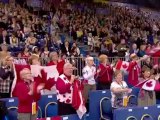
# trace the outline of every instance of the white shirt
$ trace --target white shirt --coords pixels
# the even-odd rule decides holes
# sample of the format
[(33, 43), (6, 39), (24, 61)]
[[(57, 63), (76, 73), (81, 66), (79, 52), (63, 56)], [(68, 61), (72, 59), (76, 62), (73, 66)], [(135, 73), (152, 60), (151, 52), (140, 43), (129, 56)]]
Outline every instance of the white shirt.
[(125, 93), (116, 93), (116, 94), (111, 91), (113, 90), (111, 89), (116, 88), (116, 89), (123, 88), (121, 89), (126, 88), (128, 87), (125, 81), (122, 81), (122, 84), (119, 84), (115, 81), (114, 80), (111, 84), (110, 88), (111, 92), (112, 99), (111, 97), (112, 106), (115, 107), (114, 103), (116, 98), (116, 97), (120, 97), (123, 98), (124, 94)]
[(94, 66), (90, 67), (88, 65), (84, 67), (82, 71), (83, 75), (83, 78), (88, 81), (89, 86), (90, 85), (92, 85), (96, 84), (94, 76), (96, 72), (96, 68)]

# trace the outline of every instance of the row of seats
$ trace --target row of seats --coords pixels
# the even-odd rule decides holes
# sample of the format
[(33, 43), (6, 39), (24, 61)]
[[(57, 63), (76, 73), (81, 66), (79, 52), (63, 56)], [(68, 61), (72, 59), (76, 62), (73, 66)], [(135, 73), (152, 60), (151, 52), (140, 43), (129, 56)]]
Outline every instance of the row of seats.
[[(94, 91), (90, 92), (89, 97), (89, 115), (88, 119), (90, 120), (91, 119), (96, 120), (100, 118), (101, 117), (102, 119), (102, 114), (109, 115), (107, 114), (112, 112), (111, 111), (111, 102), (109, 101), (104, 102), (105, 98), (108, 98), (110, 101), (111, 95), (111, 94), (110, 90), (107, 90), (103, 91)], [(57, 116), (58, 114), (58, 108), (56, 95), (43, 95), (41, 99), (38, 102), (38, 118), (43, 118)], [(2, 99), (0, 100), (6, 101), (6, 105), (9, 111), (9, 118), (12, 118), (12, 120), (17, 120), (17, 113), (18, 99), (16, 98), (9, 98), (7, 99)], [(131, 99), (130, 102), (132, 104), (136, 104), (137, 102), (137, 97), (139, 89), (133, 89), (132, 95), (134, 99)], [(78, 117), (77, 115), (72, 115), (69, 117), (76, 116), (77, 118), (72, 120), (78, 120)], [(112, 116), (107, 116), (110, 117)], [(112, 114), (108, 114), (110, 115)], [(65, 117), (67, 117), (66, 115)]]
[(114, 112), (114, 117), (113, 117), (114, 119), (112, 120), (160, 120), (160, 105), (156, 105), (154, 106), (144, 107), (140, 107), (126, 108), (116, 109)]

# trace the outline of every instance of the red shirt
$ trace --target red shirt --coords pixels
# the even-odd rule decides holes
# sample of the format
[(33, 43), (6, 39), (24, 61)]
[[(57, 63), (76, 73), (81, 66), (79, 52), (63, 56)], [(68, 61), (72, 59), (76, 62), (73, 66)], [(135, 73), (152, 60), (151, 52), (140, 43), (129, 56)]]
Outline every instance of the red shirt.
[[(29, 90), (29, 86), (23, 81), (17, 83), (15, 88), (14, 91), (14, 97), (17, 97), (19, 101), (18, 108), (18, 112), (21, 113), (32, 113), (32, 103), (35, 102), (36, 102), (36, 105), (37, 105), (37, 102), (40, 98), (40, 94), (30, 95), (28, 94)], [(36, 107), (38, 108), (38, 106), (36, 106)]]
[[(98, 73), (100, 74), (95, 75), (98, 77), (97, 80), (98, 78), (98, 82), (106, 84), (107, 83), (111, 83), (112, 82), (113, 70), (111, 67), (112, 66), (107, 65), (105, 66), (102, 64), (100, 64), (98, 68), (98, 69), (102, 70)], [(97, 76), (97, 75), (98, 75), (99, 76)]]

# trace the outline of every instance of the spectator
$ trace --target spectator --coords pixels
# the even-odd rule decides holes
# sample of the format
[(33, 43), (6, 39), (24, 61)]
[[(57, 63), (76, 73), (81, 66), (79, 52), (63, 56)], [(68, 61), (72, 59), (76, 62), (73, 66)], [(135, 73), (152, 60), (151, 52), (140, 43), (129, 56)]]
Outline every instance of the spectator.
[(12, 82), (14, 78), (13, 68), (12, 63), (14, 60), (11, 56), (7, 56), (4, 60), (2, 65), (0, 69), (0, 97), (3, 98), (9, 98), (10, 96)]
[(36, 90), (38, 91), (35, 91), (35, 82), (33, 82), (33, 77), (32, 79), (31, 71), (27, 68), (25, 68), (20, 71), (20, 76), (22, 80), (23, 81), (21, 81), (17, 83), (15, 88), (14, 91), (14, 96), (18, 98), (19, 102), (18, 109), (18, 120), (35, 120), (37, 117), (38, 106), (37, 102), (40, 98), (40, 90), (43, 89), (44, 85), (42, 84), (38, 85), (40, 86), (39, 90), (38, 87)]
[(2, 60), (8, 56), (10, 56), (10, 52), (8, 52), (8, 46), (6, 44), (2, 44), (1, 47), (2, 52), (1, 50), (0, 52), (0, 56), (1, 60)]
[(57, 91), (58, 107), (58, 115), (65, 115), (76, 114), (76, 110), (72, 107), (72, 97), (73, 85), (72, 87), (74, 80), (75, 82), (76, 78), (73, 74), (72, 76), (74, 68), (73, 67), (70, 63), (66, 63), (63, 68), (63, 72), (64, 70), (63, 74), (60, 75), (57, 80), (56, 85)]
[(65, 42), (61, 47), (62, 54), (64, 54), (68, 56), (70, 55), (71, 49), (71, 48), (68, 41), (65, 41)]
[(111, 84), (111, 87), (110, 87), (112, 99), (111, 97), (112, 105), (113, 108), (122, 107), (123, 105), (123, 98), (129, 94), (127, 93), (131, 93), (132, 89), (129, 89), (126, 82), (123, 80), (122, 72), (120, 71), (115, 71), (114, 75), (115, 73), (115, 77), (114, 80)]
[(113, 72), (113, 70), (109, 63), (108, 58), (106, 55), (103, 54), (99, 56), (99, 60), (100, 64), (97, 71), (97, 81), (98, 81), (97, 85), (97, 89), (99, 90), (110, 89), (110, 85), (112, 80)]
[[(149, 91), (142, 89), (141, 89), (138, 96), (138, 106), (148, 106), (155, 105), (156, 104), (156, 100), (155, 93), (154, 91)], [(142, 82), (146, 80), (150, 80), (151, 78), (150, 79), (151, 75), (151, 70), (148, 68), (144, 67), (144, 69), (142, 71), (142, 78), (139, 79), (139, 82)]]
[(7, 32), (8, 31), (4, 30), (3, 29), (2, 34), (0, 37), (0, 44), (10, 44), (9, 35), (8, 37)]
[(139, 52), (137, 53), (138, 57), (144, 57), (142, 56), (146, 55), (145, 49), (146, 51), (146, 45), (141, 45), (140, 48)]
[(86, 84), (84, 86), (84, 96), (86, 103), (88, 102), (88, 98), (90, 90), (91, 91), (96, 90), (96, 82), (94, 77), (96, 73), (96, 69), (94, 65), (93, 67), (94, 63), (94, 58), (92, 57), (87, 57), (86, 60), (86, 65), (83, 69), (82, 71), (84, 80), (86, 81)]

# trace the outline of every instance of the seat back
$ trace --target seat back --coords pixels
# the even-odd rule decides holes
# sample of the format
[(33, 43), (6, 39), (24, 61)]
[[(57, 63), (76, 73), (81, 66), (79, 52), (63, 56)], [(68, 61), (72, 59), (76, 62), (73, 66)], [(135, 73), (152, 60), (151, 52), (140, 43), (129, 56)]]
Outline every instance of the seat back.
[(17, 120), (18, 113), (17, 115), (17, 113), (18, 107), (12, 106), (14, 107), (8, 107), (8, 112), (7, 116), (8, 120)]
[(158, 120), (160, 120), (160, 114), (158, 117)]
[(138, 102), (137, 96), (133, 95), (130, 95), (128, 98), (128, 106), (137, 106)]
[(141, 118), (141, 120), (154, 120), (152, 116), (148, 114), (144, 114)]
[(62, 120), (80, 120), (77, 114), (70, 114), (72, 115), (68, 115), (62, 116)]
[[(42, 95), (41, 99), (38, 101), (39, 108), (41, 109), (42, 113), (42, 118), (46, 117), (46, 116), (48, 112), (47, 113), (48, 109), (49, 109), (50, 109), (51, 105), (49, 105), (49, 108), (47, 106), (47, 111), (45, 111), (45, 109), (48, 104), (49, 103), (53, 102), (57, 103), (57, 98), (55, 94), (50, 94), (52, 95)], [(56, 109), (53, 110), (55, 110), (54, 113), (55, 115), (57, 112), (57, 115), (54, 116), (57, 116), (58, 114), (58, 107), (57, 105), (54, 107), (57, 107)], [(44, 113), (47, 112), (46, 114)], [(51, 112), (52, 112), (52, 111), (51, 110)]]
[(111, 94), (110, 90), (102, 90), (104, 91), (100, 90), (95, 90), (97, 91), (91, 91), (89, 94), (89, 119), (92, 120), (98, 120), (100, 117), (100, 100), (104, 97), (106, 97), (111, 98)]
[(100, 101), (100, 114), (102, 119), (105, 119), (107, 116), (107, 119), (111, 119), (112, 117), (112, 109), (111, 102), (110, 98), (106, 97), (103, 97)]
[(133, 116), (129, 116), (126, 120), (137, 120), (137, 118)]
[(42, 118), (42, 110), (38, 105), (38, 118)]
[(57, 116), (58, 106), (56, 102), (49, 102), (45, 107), (45, 117), (48, 117)]

